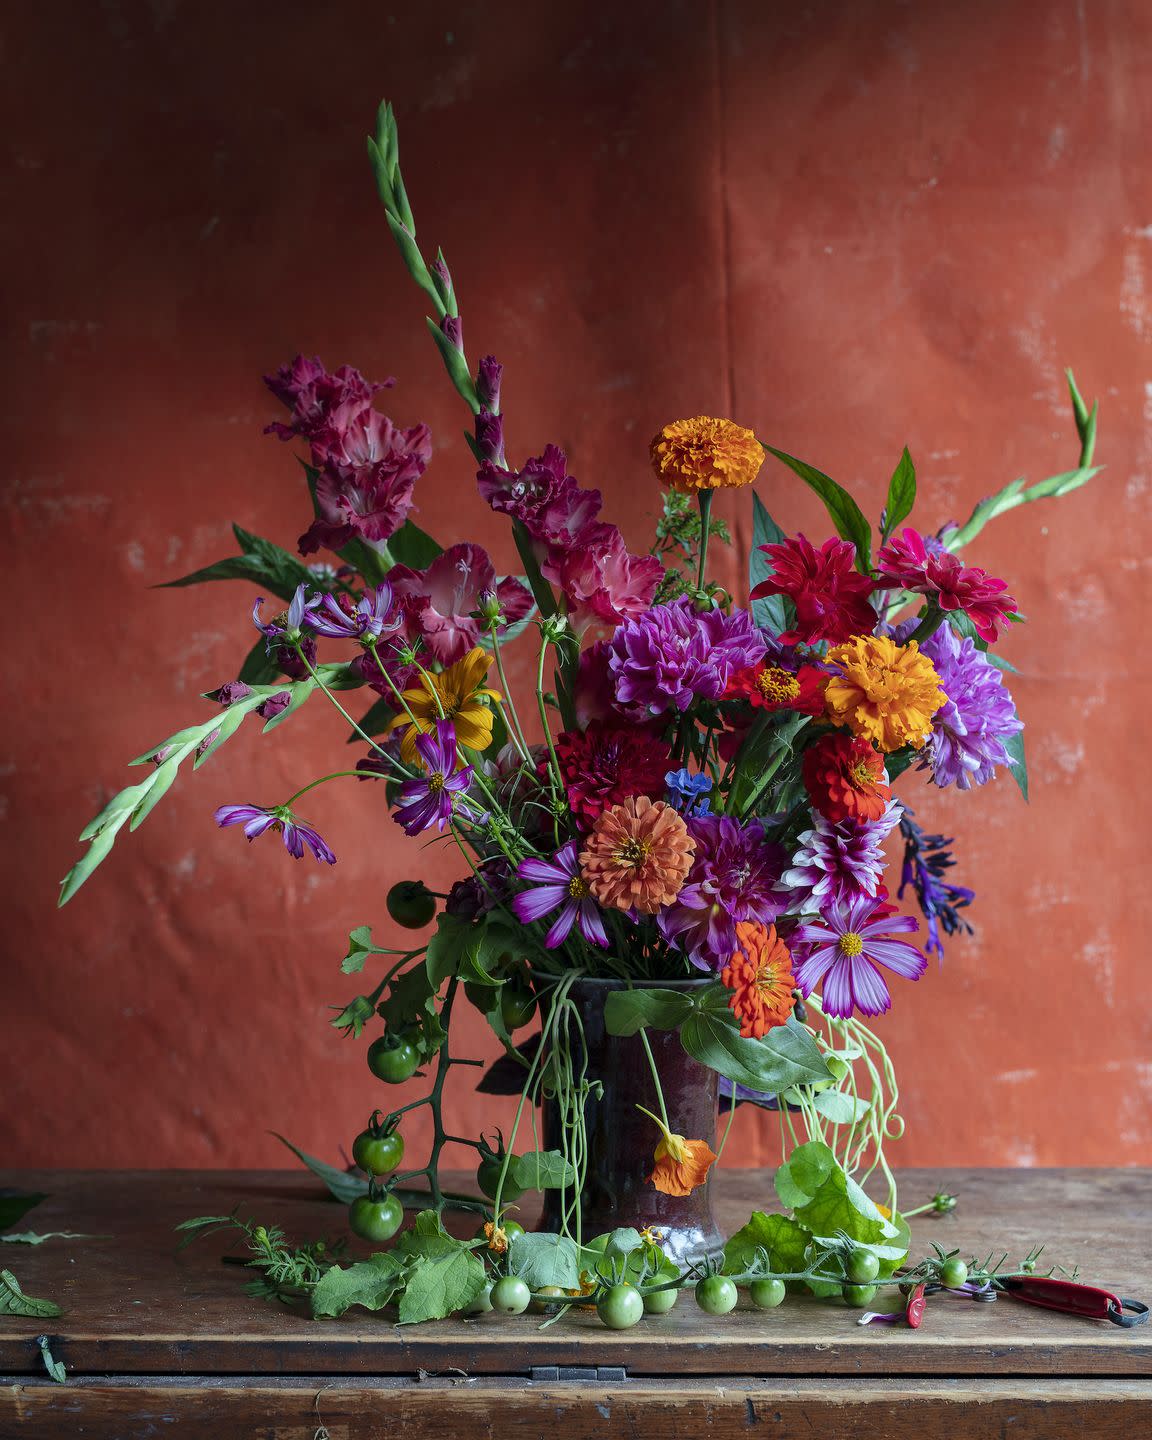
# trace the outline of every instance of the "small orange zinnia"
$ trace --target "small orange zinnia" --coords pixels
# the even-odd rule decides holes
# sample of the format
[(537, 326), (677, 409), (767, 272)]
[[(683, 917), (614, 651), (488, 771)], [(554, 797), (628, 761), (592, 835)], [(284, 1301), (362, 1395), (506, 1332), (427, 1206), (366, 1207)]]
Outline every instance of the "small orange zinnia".
[(778, 936), (774, 924), (767, 927), (757, 922), (737, 922), (735, 928), (739, 947), (721, 973), (722, 984), (733, 992), (728, 1005), (740, 1022), (740, 1034), (746, 1038), (761, 1038), (770, 1029), (786, 1022), (794, 1007), (795, 978), (792, 973), (790, 952)]
[(647, 1179), (660, 1192), (677, 1197), (684, 1197), (706, 1182), (709, 1169), (718, 1157), (703, 1140), (690, 1140), (671, 1131), (665, 1123), (643, 1107), (637, 1106), (641, 1111), (656, 1123), (663, 1135), (654, 1152), (654, 1169)]
[(604, 907), (653, 914), (676, 897), (684, 883), (694, 857), (695, 845), (680, 814), (666, 803), (638, 795), (608, 808), (598, 817), (580, 855), (581, 873), (595, 899)]
[(665, 426), (650, 444), (650, 456), (656, 475), (663, 483), (680, 492), (689, 493), (723, 487), (740, 487), (753, 483), (763, 462), (764, 450), (752, 431), (726, 419), (702, 416), (673, 422)]

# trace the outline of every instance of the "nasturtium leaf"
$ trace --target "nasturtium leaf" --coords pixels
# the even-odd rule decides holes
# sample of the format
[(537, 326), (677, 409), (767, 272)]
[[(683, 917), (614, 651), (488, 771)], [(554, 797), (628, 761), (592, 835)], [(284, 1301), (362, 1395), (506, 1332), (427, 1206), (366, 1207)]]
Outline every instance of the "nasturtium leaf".
[(896, 528), (912, 511), (916, 497), (916, 479), (915, 468), (906, 446), (891, 478), (885, 506), (881, 538), (886, 541)]
[(631, 1037), (647, 1026), (660, 1030), (676, 1029), (693, 1009), (692, 997), (682, 992), (658, 989), (615, 990), (608, 995), (604, 1005), (605, 1028), (610, 1035)]
[(639, 1231), (632, 1227), (620, 1227), (610, 1233), (604, 1247), (604, 1253), (610, 1256), (622, 1256), (628, 1254), (637, 1249), (644, 1243)]
[(835, 481), (809, 464), (772, 447), (764, 446), (767, 451), (787, 466), (820, 496), (839, 535), (856, 546), (856, 566), (863, 573), (869, 572), (871, 553), (871, 531), (868, 522), (852, 495)]
[(512, 1167), (515, 1181), (523, 1188), (539, 1190), (561, 1188), (575, 1183), (575, 1171), (559, 1151), (531, 1151), (520, 1156)]
[(813, 1103), (818, 1113), (836, 1125), (854, 1124), (859, 1122), (869, 1108), (869, 1102), (840, 1090), (831, 1089), (816, 1093)]
[(558, 1286), (563, 1289), (576, 1288), (579, 1284), (579, 1253), (575, 1244), (568, 1236), (528, 1232), (514, 1237), (509, 1245), (508, 1260), (509, 1273), (517, 1275), (534, 1291), (546, 1286)]
[(758, 1249), (766, 1252), (770, 1269), (774, 1274), (794, 1274), (805, 1269), (805, 1254), (811, 1239), (810, 1233), (787, 1216), (755, 1211), (745, 1225), (731, 1236), (724, 1248), (724, 1269), (726, 1273), (739, 1274), (749, 1270)]
[(403, 1263), (391, 1253), (378, 1253), (366, 1260), (346, 1267), (334, 1266), (323, 1275), (313, 1290), (310, 1302), (312, 1315), (316, 1318), (340, 1316), (354, 1305), (376, 1312), (392, 1302), (402, 1283)]
[(795, 1084), (805, 1084), (832, 1078), (811, 1034), (794, 1020), (770, 1030), (760, 1039), (742, 1038), (731, 1014), (695, 1010), (684, 1019), (680, 1029), (681, 1042), (688, 1054), (732, 1081), (753, 1090), (777, 1093)]
[(793, 1149), (786, 1160), (778, 1167), (775, 1177), (775, 1188), (781, 1203), (791, 1210), (808, 1203), (834, 1170), (840, 1168), (831, 1148), (819, 1141), (809, 1141)]
[(298, 1157), (305, 1166), (323, 1181), (334, 1198), (346, 1204), (368, 1191), (368, 1183), (366, 1179), (330, 1165), (304, 1152), (277, 1132), (270, 1132)]
[(399, 1323), (406, 1324), (442, 1319), (467, 1306), (481, 1293), (487, 1282), (485, 1267), (478, 1257), (465, 1247), (419, 1258), (409, 1274), (399, 1301)]

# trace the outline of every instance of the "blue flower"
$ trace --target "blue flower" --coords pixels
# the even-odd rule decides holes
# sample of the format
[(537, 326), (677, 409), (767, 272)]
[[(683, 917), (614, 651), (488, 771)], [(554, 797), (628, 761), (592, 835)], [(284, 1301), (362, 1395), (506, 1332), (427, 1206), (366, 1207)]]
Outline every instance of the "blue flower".
[(711, 814), (711, 803), (708, 797), (713, 787), (711, 776), (701, 773), (695, 774), (684, 768), (665, 774), (666, 802), (686, 817)]

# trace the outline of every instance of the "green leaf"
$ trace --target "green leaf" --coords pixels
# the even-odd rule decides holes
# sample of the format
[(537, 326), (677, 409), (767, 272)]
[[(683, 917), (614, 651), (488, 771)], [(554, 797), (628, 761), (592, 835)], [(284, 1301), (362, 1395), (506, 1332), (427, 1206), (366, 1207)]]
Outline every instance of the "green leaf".
[(428, 942), (425, 965), (432, 984), (438, 988), (443, 981), (453, 975), (482, 984), (493, 985), (498, 983), (495, 972), (507, 954), (516, 952), (523, 942), (513, 928), (500, 917), (491, 915), (478, 922), (463, 920), (441, 912), (437, 921), (437, 930)]
[(775, 1178), (775, 1187), (782, 1204), (791, 1209), (807, 1204), (839, 1164), (829, 1146), (817, 1141), (810, 1141), (793, 1149), (786, 1160), (778, 1167)]
[(297, 1156), (303, 1164), (323, 1181), (334, 1198), (345, 1204), (350, 1204), (352, 1200), (368, 1193), (368, 1181), (362, 1177), (353, 1175), (319, 1160), (303, 1151), (277, 1132), (270, 1132)]
[(400, 529), (391, 536), (386, 543), (392, 562), (405, 565), (414, 570), (425, 570), (443, 551), (443, 547), (409, 518)]
[(869, 573), (871, 558), (871, 528), (854, 498), (845, 489), (832, 479), (807, 463), (769, 446), (763, 447), (787, 466), (820, 496), (839, 535), (856, 546), (856, 566), (863, 573)]
[(731, 1016), (713, 1011), (693, 1011), (682, 1023), (680, 1035), (684, 1049), (696, 1059), (734, 1082), (756, 1090), (777, 1093), (796, 1084), (806, 1084), (832, 1078), (811, 1034), (792, 1018), (786, 1025), (774, 1027), (760, 1040), (742, 1037)]
[(299, 559), (281, 547), (234, 525), (233, 530), (242, 551), (241, 555), (223, 560), (156, 588), (177, 588), (214, 581), (238, 579), (246, 580), (289, 602), (301, 583), (312, 589), (318, 587), (317, 577)]
[(53, 1357), (50, 1347), (50, 1341), (48, 1336), (42, 1335), (37, 1337), (37, 1341), (45, 1368), (50, 1378), (57, 1383), (65, 1383), (67, 1376), (66, 1368), (64, 1364)]
[(15, 1276), (8, 1270), (0, 1269), (0, 1315), (13, 1315), (39, 1319), (44, 1318), (55, 1318), (62, 1314), (61, 1308), (52, 1301), (34, 1298), (24, 1294)]
[(524, 1189), (560, 1189), (575, 1184), (575, 1171), (559, 1151), (531, 1151), (520, 1156), (510, 1168), (514, 1173), (514, 1179)]
[(517, 1275), (533, 1290), (539, 1290), (545, 1286), (558, 1286), (563, 1289), (577, 1288), (579, 1284), (579, 1253), (575, 1244), (568, 1236), (528, 1232), (513, 1237), (509, 1246), (508, 1259), (509, 1273)]
[(465, 1248), (462, 1242), (449, 1234), (445, 1228), (439, 1213), (431, 1209), (421, 1211), (416, 1217), (411, 1226), (400, 1234), (395, 1245), (396, 1251), (411, 1258), (421, 1258), (441, 1256)]
[(643, 1246), (644, 1242), (640, 1233), (635, 1227), (620, 1227), (610, 1232), (604, 1248), (605, 1255), (620, 1257), (631, 1253)]
[(631, 1037), (647, 1026), (660, 1030), (670, 1030), (678, 1028), (694, 1007), (690, 995), (674, 991), (659, 989), (635, 989), (610, 992), (605, 1002), (604, 1010), (605, 1028), (610, 1035)]
[(395, 706), (382, 697), (375, 701), (359, 721), (359, 730), (354, 730), (349, 734), (348, 743), (364, 743), (360, 731), (372, 737), (386, 732), (390, 723), (396, 712)]
[(1020, 731), (1004, 740), (1005, 749), (1012, 758), (1014, 762), (1011, 768), (1011, 772), (1026, 802), (1029, 798), (1029, 784), (1025, 753), (1024, 734)]
[[(776, 523), (757, 495), (753, 491), (753, 535), (749, 561), (749, 591), (774, 575), (772, 559), (759, 549), (762, 545), (779, 543), (786, 539), (785, 534)], [(778, 635), (791, 628), (793, 609), (792, 602), (782, 595), (767, 595), (751, 602), (751, 613), (756, 624)]]
[(272, 685), (277, 679), (281, 672), (268, 654), (265, 640), (262, 636), (254, 645), (240, 668), (237, 678), (246, 684), (253, 686), (260, 685)]
[(40, 1233), (31, 1231), (0, 1233), (0, 1243), (16, 1243), (36, 1246), (55, 1238), (71, 1239), (94, 1238), (99, 1238), (92, 1234), (79, 1232), (48, 1232)]
[(912, 511), (917, 494), (915, 468), (906, 445), (890, 480), (881, 530), (882, 539), (886, 541), (896, 528)]
[(482, 1292), (488, 1281), (483, 1262), (468, 1249), (457, 1246), (455, 1250), (419, 1259), (410, 1274), (399, 1302), (399, 1323), (410, 1324), (445, 1318), (468, 1305)]
[(464, 356), (461, 352), (431, 317), (425, 317), (428, 328), (440, 351), (442, 360), (455, 387), (475, 414), (480, 409), (473, 379)]
[(818, 1092), (814, 1097), (813, 1104), (818, 1113), (835, 1125), (856, 1124), (865, 1115), (870, 1107), (868, 1101), (850, 1095), (840, 1090), (832, 1089)]
[(404, 1264), (392, 1253), (378, 1253), (363, 1261), (346, 1267), (334, 1266), (325, 1272), (313, 1290), (310, 1299), (311, 1312), (314, 1318), (341, 1316), (354, 1305), (376, 1312), (391, 1303), (402, 1283)]
[(5, 1229), (16, 1222), (25, 1214), (47, 1198), (43, 1192), (9, 1193), (0, 1194), (0, 1230)]
[(747, 1223), (730, 1238), (724, 1248), (724, 1272), (738, 1275), (749, 1269), (759, 1248), (766, 1252), (770, 1271), (779, 1274), (793, 1274), (805, 1269), (805, 1255), (812, 1236), (788, 1216), (755, 1211)]
[(341, 963), (341, 971), (345, 974), (358, 973), (362, 971), (368, 957), (378, 951), (372, 942), (370, 926), (360, 926), (349, 933), (349, 950)]
[(874, 1245), (885, 1237), (885, 1221), (876, 1207), (859, 1186), (837, 1165), (806, 1204), (794, 1208), (795, 1219), (816, 1236), (831, 1238), (843, 1232), (856, 1241)]

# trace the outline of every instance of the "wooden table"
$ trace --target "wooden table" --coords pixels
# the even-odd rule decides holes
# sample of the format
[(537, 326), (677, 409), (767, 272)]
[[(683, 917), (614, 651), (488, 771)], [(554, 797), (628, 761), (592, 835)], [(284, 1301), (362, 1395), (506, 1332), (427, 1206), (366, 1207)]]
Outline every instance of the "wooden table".
[[(236, 1204), (301, 1240), (342, 1233), (343, 1214), (306, 1174), (278, 1172), (18, 1172), (0, 1176), (0, 1184), (50, 1193), (17, 1229), (93, 1231), (111, 1238), (0, 1246), (0, 1265), (15, 1271), (26, 1293), (58, 1300), (66, 1314), (49, 1322), (0, 1317), (0, 1437), (33, 1440), (76, 1436), (294, 1440), (389, 1440), (611, 1437), (857, 1437), (875, 1440), (975, 1437), (1045, 1440), (1076, 1433), (1084, 1440), (1140, 1435), (1152, 1424), (1152, 1325), (1131, 1329), (1050, 1313), (1003, 1298), (991, 1305), (935, 1296), (920, 1330), (857, 1326), (855, 1312), (823, 1301), (789, 1300), (780, 1310), (707, 1318), (686, 1295), (673, 1312), (621, 1333), (605, 1330), (593, 1314), (573, 1312), (542, 1332), (534, 1315), (443, 1322), (402, 1329), (367, 1311), (324, 1323), (244, 1295), (245, 1271), (220, 1263), (225, 1240), (213, 1236), (176, 1255), (172, 1227), (192, 1215), (229, 1212)], [(1042, 1240), (1050, 1257), (1120, 1294), (1152, 1299), (1152, 1171), (905, 1171), (900, 1188), (906, 1205), (943, 1188), (961, 1197), (955, 1214), (914, 1221), (914, 1254), (933, 1241), (983, 1255), (992, 1245), (1018, 1254)], [(725, 1229), (736, 1229), (754, 1208), (772, 1208), (771, 1184), (762, 1172), (727, 1171), (718, 1178), (718, 1210)], [(66, 1385), (46, 1378), (35, 1337), (49, 1327), (53, 1354), (68, 1367)]]

